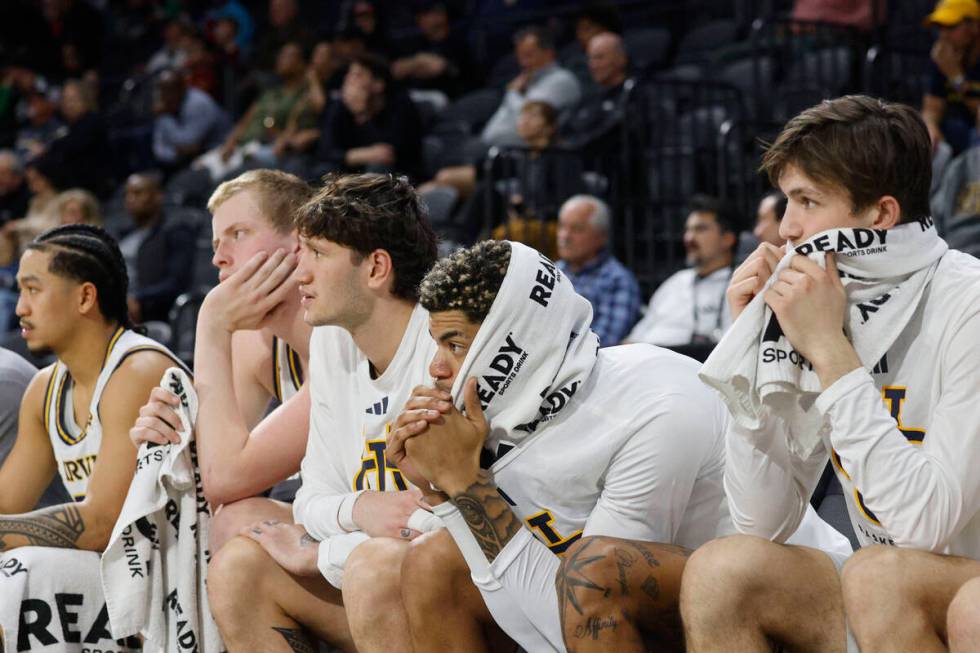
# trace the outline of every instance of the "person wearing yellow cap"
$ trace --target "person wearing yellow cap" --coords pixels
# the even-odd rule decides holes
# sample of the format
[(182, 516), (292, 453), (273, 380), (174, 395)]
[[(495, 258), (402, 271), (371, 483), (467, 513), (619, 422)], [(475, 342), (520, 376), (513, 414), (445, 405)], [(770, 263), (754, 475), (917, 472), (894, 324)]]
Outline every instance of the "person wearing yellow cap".
[(926, 123), (935, 148), (940, 141), (946, 140), (956, 154), (977, 143), (977, 113), (980, 108), (980, 22), (980, 3), (976, 0), (940, 0), (933, 12), (926, 17), (924, 25), (938, 28), (938, 37), (931, 51), (932, 67), (929, 85), (923, 99), (922, 116)]

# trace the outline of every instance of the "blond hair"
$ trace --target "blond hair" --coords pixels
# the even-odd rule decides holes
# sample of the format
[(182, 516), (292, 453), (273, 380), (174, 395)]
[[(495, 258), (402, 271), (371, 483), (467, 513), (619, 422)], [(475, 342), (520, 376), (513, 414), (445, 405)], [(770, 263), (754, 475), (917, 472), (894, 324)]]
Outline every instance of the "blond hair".
[(101, 226), (103, 223), (100, 206), (98, 200), (91, 192), (81, 189), (76, 189), (67, 190), (57, 195), (54, 200), (55, 215), (56, 215), (60, 224), (63, 209), (70, 203), (74, 202), (79, 204), (83, 215), (83, 224)]
[(279, 233), (287, 234), (295, 229), (295, 215), (298, 209), (313, 196), (313, 189), (305, 181), (294, 175), (277, 170), (265, 169), (249, 170), (233, 179), (220, 184), (208, 200), (207, 207), (212, 214), (225, 202), (241, 192), (252, 191), (256, 198), (261, 214)]

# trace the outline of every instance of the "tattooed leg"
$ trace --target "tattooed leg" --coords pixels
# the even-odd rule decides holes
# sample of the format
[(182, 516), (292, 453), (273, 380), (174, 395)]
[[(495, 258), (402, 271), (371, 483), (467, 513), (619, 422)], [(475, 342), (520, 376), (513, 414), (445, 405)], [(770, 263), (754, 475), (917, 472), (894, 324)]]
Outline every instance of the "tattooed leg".
[(300, 629), (294, 629), (278, 627), (271, 628), (280, 634), (284, 638), (293, 653), (316, 653), (316, 648), (304, 632)]
[(78, 508), (72, 504), (64, 504), (20, 515), (0, 517), (0, 551), (25, 546), (41, 546), (61, 548), (78, 548), (78, 541), (86, 529), (84, 521)]
[(636, 652), (648, 650), (669, 651), (683, 651), (683, 638), (678, 607), (681, 577), (689, 552), (681, 547), (600, 536), (584, 537), (567, 549), (556, 579), (561, 625), (568, 653), (610, 650)]

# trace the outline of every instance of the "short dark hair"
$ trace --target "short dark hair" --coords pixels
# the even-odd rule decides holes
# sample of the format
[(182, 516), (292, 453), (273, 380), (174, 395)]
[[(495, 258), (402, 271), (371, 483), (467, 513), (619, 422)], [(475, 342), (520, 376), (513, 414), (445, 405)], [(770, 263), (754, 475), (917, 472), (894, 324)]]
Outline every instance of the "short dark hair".
[(738, 235), (742, 228), (742, 222), (741, 217), (731, 202), (712, 196), (704, 194), (694, 194), (688, 202), (688, 213), (699, 212), (712, 213), (722, 232), (730, 232)]
[(776, 221), (779, 222), (783, 219), (788, 202), (788, 198), (778, 189), (771, 189), (760, 198), (759, 204), (768, 199), (772, 198), (776, 201), (773, 206), (773, 210), (775, 215)]
[(927, 129), (918, 112), (909, 106), (860, 95), (852, 95), (822, 102), (804, 111), (789, 121), (764, 155), (761, 169), (775, 186), (788, 166), (796, 167), (813, 180), (843, 189), (849, 196), (853, 212), (868, 208), (885, 195), (895, 196), (901, 208), (900, 223), (918, 220), (929, 216), (929, 191), (932, 177), (931, 144)]
[(486, 240), (478, 243), (467, 249), (462, 249), (438, 261), (422, 282), (420, 302), (429, 313), (456, 310), (461, 310), (472, 323), (480, 323), (486, 318), (504, 279), (510, 262), (511, 250), (510, 242), (504, 241)]
[(388, 174), (367, 173), (351, 175), (328, 175), (324, 180), (324, 186), (297, 211), (296, 226), (301, 237), (322, 238), (351, 249), (361, 258), (378, 249), (385, 250), (391, 257), (395, 275), (392, 292), (395, 296), (412, 301), (418, 301), (420, 282), (437, 258), (437, 238), (428, 221), (427, 211), (418, 194), (405, 177), (398, 177)]
[(378, 54), (371, 52), (365, 52), (354, 55), (351, 59), (351, 65), (357, 64), (367, 69), (373, 78), (385, 82), (386, 89), (390, 88), (392, 80), (389, 63), (386, 58)]
[(95, 286), (99, 310), (108, 321), (119, 324), (127, 328), (131, 327), (127, 306), (128, 278), (126, 265), (117, 243), (108, 233), (99, 227), (86, 224), (67, 224), (44, 232), (28, 245), (26, 249), (53, 253), (48, 269), (51, 273), (82, 283), (90, 282)]
[(581, 20), (587, 20), (602, 27), (607, 31), (613, 32), (618, 34), (622, 32), (622, 19), (617, 7), (606, 0), (594, 0), (587, 3), (575, 14), (574, 18), (576, 23)]
[(525, 38), (531, 36), (535, 37), (538, 47), (545, 50), (556, 50), (556, 38), (552, 30), (540, 25), (529, 25), (520, 29), (514, 34), (513, 41), (516, 44)]

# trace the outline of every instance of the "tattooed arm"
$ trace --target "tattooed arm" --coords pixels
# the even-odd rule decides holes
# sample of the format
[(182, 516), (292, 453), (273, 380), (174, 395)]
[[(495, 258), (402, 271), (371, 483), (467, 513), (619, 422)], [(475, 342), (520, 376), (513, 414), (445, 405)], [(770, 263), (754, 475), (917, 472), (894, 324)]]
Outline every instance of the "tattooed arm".
[(490, 473), (485, 470), (479, 470), (476, 481), (460, 493), (450, 495), (452, 503), (457, 507), (481, 548), (488, 561), (492, 563), (500, 552), (521, 528), (522, 524), (498, 491)]
[(73, 503), (51, 507), (25, 514), (8, 516), (0, 516), (0, 551), (4, 551), (22, 546), (44, 546), (62, 548), (78, 548), (77, 543), (85, 528), (84, 520), (78, 508)]

